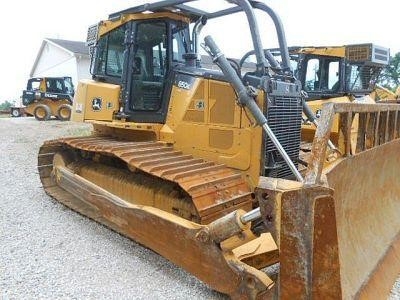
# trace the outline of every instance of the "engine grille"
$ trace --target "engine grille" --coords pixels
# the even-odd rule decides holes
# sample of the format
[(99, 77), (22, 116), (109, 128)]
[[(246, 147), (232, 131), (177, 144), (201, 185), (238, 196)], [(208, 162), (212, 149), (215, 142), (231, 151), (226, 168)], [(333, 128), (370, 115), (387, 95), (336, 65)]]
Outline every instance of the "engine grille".
[(346, 46), (346, 58), (351, 62), (358, 62), (363, 63), (367, 62), (377, 64), (388, 65), (390, 57), (390, 49), (382, 47), (372, 44), (361, 44), (359, 45), (350, 45)]
[[(301, 133), (302, 103), (300, 97), (274, 96), (268, 95), (266, 116), (268, 121), (268, 124), (280, 143), (296, 166), (297, 167), (298, 163)], [(291, 179), (295, 178), (292, 172), (270, 139), (266, 136), (265, 143), (265, 176), (271, 177)]]

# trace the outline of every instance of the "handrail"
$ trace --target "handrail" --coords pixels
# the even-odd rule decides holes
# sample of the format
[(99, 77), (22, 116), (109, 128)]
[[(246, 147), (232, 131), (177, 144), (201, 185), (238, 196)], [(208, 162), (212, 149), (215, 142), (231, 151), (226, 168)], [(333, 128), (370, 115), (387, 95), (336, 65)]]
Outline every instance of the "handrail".
[[(226, 9), (210, 13), (184, 5), (186, 3), (192, 2), (196, 0), (165, 0), (159, 2), (141, 5), (123, 10), (109, 15), (109, 19), (119, 19), (123, 14), (140, 13), (148, 10), (150, 11), (163, 9), (166, 7), (175, 7), (192, 15), (190, 16), (200, 18), (205, 17), (209, 19), (230, 15), (239, 12), (245, 12), (248, 21), (257, 60), (257, 71), (263, 72), (262, 68), (269, 66), (277, 69), (281, 69), (281, 65), (268, 50), (265, 54), (264, 52), (260, 36), (259, 28), (254, 13), (254, 9), (259, 9), (267, 13), (271, 18), (274, 23), (277, 32), (278, 40), (282, 58), (282, 62), (283, 68), (288, 69), (290, 68), (290, 60), (283, 26), (277, 14), (268, 6), (264, 3), (252, 0), (229, 0), (228, 2), (235, 4), (237, 6)], [(197, 45), (192, 45), (193, 50)]]

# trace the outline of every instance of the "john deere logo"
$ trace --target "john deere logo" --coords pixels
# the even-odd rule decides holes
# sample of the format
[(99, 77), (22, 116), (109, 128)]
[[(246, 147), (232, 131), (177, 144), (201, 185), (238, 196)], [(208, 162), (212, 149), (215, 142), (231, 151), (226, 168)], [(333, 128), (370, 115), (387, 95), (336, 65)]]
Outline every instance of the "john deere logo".
[(102, 99), (100, 98), (94, 98), (92, 101), (92, 107), (93, 111), (100, 111), (102, 108)]

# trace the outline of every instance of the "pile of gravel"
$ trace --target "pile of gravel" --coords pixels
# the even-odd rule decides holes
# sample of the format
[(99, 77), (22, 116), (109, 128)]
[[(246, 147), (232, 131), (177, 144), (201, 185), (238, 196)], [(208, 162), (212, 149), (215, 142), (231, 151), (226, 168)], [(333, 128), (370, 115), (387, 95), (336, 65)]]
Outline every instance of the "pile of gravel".
[[(73, 212), (46, 195), (41, 185), (36, 167), (38, 150), (43, 141), (63, 136), (80, 135), (87, 133), (92, 128), (87, 124), (55, 121), (39, 122), (31, 118), (0, 118), (0, 176), (0, 299), (167, 299), (227, 299), (227, 297), (211, 290), (199, 280), (155, 253), (93, 221)], [(400, 299), (400, 279), (395, 284), (389, 299)]]

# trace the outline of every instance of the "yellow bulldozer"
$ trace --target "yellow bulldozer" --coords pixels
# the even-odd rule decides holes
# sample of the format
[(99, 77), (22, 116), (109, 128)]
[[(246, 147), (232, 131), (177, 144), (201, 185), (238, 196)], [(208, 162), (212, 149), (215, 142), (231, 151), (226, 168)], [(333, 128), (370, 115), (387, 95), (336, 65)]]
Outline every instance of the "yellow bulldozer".
[(374, 99), (378, 102), (397, 103), (399, 103), (400, 97), (400, 86), (396, 88), (395, 92), (384, 87), (379, 85), (377, 85), (372, 95)]
[(71, 114), (72, 102), (74, 94), (74, 89), (71, 77), (66, 76), (64, 77), (34, 77), (29, 79), (27, 83), (27, 88), (23, 92), (21, 97), (23, 106), (17, 106), (11, 107), (11, 116), (18, 117), (24, 115), (34, 116), (37, 121), (48, 121), (52, 116), (62, 121), (66, 121), (70, 120)]
[[(45, 142), (38, 152), (38, 168), (43, 187), (48, 194), (69, 207), (148, 247), (196, 276), (210, 287), (235, 299), (318, 299), (381, 298), (388, 294), (399, 272), (400, 188), (398, 184), (400, 106), (395, 104), (325, 103), (311, 142), (302, 140), (303, 113), (307, 108), (300, 81), (293, 74), (283, 26), (277, 14), (261, 1), (231, 0), (225, 9), (212, 11), (202, 10), (189, 4), (190, 0), (168, 0), (131, 8), (114, 13), (88, 30), (88, 44), (91, 49), (91, 79), (79, 82), (74, 100), (72, 120), (93, 123), (93, 135), (84, 137), (67, 137)], [(255, 70), (241, 74), (236, 62), (226, 58), (210, 35), (200, 40), (201, 29), (211, 20), (240, 13), (246, 16), (256, 59)], [(276, 29), (282, 59), (279, 63), (270, 51), (264, 51), (255, 11), (271, 19)], [(329, 141), (335, 118), (345, 146), (332, 157)], [(206, 51), (220, 70), (205, 69), (200, 58), (200, 46)], [(352, 120), (359, 119), (356, 148), (351, 147)], [(311, 145), (308, 150), (300, 146), (307, 142)]]
[[(347, 103), (351, 102), (360, 103), (374, 103), (379, 102), (396, 103), (400, 89), (395, 93), (377, 84), (381, 71), (389, 64), (389, 49), (369, 43), (338, 46), (299, 46), (289, 47), (290, 62), (295, 76), (301, 83), (303, 90), (303, 96), (305, 112), (302, 127), (302, 140), (312, 142), (315, 132), (315, 127), (321, 114), (322, 107), (326, 102)], [(343, 150), (343, 138), (338, 127), (338, 118), (335, 117), (330, 136), (331, 140), (329, 144), (331, 149), (336, 149), (332, 141)], [(352, 119), (353, 146), (355, 145), (358, 125), (358, 117)], [(254, 54), (254, 49), (243, 56), (239, 64), (240, 69)], [(280, 57), (280, 49), (268, 49), (279, 61)]]
[[(373, 103), (380, 101), (385, 97), (387, 102), (389, 98), (395, 99), (394, 92), (390, 94), (377, 84), (380, 73), (389, 64), (390, 53), (389, 49), (369, 43), (365, 44), (356, 44), (340, 46), (298, 47), (290, 47), (289, 51), (294, 68), (296, 77), (300, 80), (304, 91), (305, 101), (307, 101), (306, 108), (310, 108), (306, 116), (306, 121), (302, 126), (302, 135), (303, 140), (312, 141), (314, 137), (315, 129), (313, 125), (317, 124), (323, 104), (327, 102), (346, 103), (350, 102), (361, 103)], [(343, 136), (338, 126), (338, 118), (335, 118), (332, 127), (330, 138), (333, 142), (343, 153), (344, 149)], [(352, 118), (352, 145), (353, 151), (356, 143), (358, 128), (358, 116)]]

